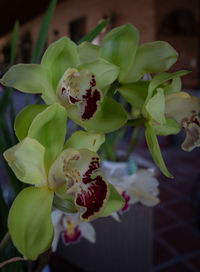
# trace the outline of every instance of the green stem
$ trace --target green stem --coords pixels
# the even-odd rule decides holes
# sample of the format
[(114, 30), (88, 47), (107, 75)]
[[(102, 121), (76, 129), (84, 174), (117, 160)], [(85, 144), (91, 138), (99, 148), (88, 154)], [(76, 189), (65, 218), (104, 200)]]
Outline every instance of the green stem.
[(134, 149), (137, 145), (139, 141), (139, 136), (138, 138), (141, 128), (142, 127), (135, 127), (131, 138), (132, 138), (131, 141), (131, 143), (127, 151), (127, 153), (125, 157), (124, 156), (123, 161), (127, 161), (130, 155)]
[(0, 243), (0, 251), (1, 253), (4, 249), (5, 247), (6, 249), (6, 245), (7, 246), (9, 242), (11, 237), (10, 236), (9, 232), (7, 232)]
[(106, 96), (111, 97), (113, 96), (116, 90), (119, 85), (119, 83), (116, 79), (111, 85), (107, 92)]
[(128, 122), (124, 125), (127, 126), (134, 126), (138, 127), (139, 125), (139, 127), (145, 124), (147, 120), (146, 119), (142, 117), (143, 118), (139, 118), (126, 121)]

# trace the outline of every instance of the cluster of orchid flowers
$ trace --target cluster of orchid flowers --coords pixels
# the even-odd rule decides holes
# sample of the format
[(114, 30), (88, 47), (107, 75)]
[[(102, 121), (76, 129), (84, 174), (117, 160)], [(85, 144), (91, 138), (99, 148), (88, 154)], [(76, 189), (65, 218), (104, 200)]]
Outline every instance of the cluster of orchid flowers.
[[(186, 132), (186, 139), (182, 145), (183, 149), (189, 151), (200, 144), (199, 99), (181, 90), (181, 82), (180, 77), (186, 75), (188, 71), (180, 71), (173, 73), (166, 72), (177, 60), (178, 54), (168, 43), (159, 41), (144, 44), (139, 47), (139, 34), (137, 29), (129, 23), (112, 30), (104, 39), (100, 47), (88, 42), (84, 42), (78, 46), (67, 37), (62, 38), (50, 45), (42, 57), (41, 64), (17, 64), (10, 68), (0, 81), (4, 85), (26, 93), (40, 94), (45, 103), (44, 105), (30, 105), (24, 108), (18, 115), (15, 122), (15, 133), (20, 142), (3, 153), (5, 158), (19, 180), (29, 185), (19, 193), (10, 209), (8, 221), (9, 232), (16, 247), (26, 258), (34, 260), (52, 245), (53, 250), (56, 249), (60, 232), (66, 244), (77, 241), (82, 236), (86, 238), (91, 242), (95, 242), (95, 233), (89, 221), (100, 217), (112, 215), (118, 219), (117, 211), (125, 211), (129, 204), (137, 202), (152, 206), (159, 202), (158, 197), (157, 182), (152, 171), (140, 169), (126, 176), (112, 174), (104, 168), (104, 174), (100, 167), (100, 159), (97, 152), (105, 140), (105, 134), (115, 131), (126, 125), (137, 125), (139, 119), (145, 127), (145, 133), (148, 146), (156, 164), (166, 176), (172, 177), (163, 160), (157, 139), (157, 135), (164, 135), (177, 134), (183, 127)], [(139, 113), (138, 117), (126, 112), (125, 108), (112, 97), (118, 91)], [(67, 118), (71, 119), (84, 129), (76, 132), (66, 141)], [(156, 75), (150, 80), (142, 80), (145, 74)]]

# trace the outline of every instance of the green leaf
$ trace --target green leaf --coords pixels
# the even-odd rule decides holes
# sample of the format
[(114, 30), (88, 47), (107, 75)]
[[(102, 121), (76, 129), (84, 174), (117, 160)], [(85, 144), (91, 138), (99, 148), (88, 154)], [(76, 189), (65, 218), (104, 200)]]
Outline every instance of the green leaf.
[(64, 146), (64, 149), (68, 148), (83, 149), (88, 149), (92, 151), (97, 152), (101, 145), (104, 143), (105, 139), (105, 138), (104, 134), (91, 133), (83, 131), (77, 131), (68, 139)]
[(47, 108), (47, 105), (30, 105), (21, 110), (16, 118), (14, 126), (14, 128), (16, 135), (21, 142), (28, 134), (28, 131), (31, 124), (33, 120), (36, 116)]
[(111, 84), (117, 77), (119, 73), (119, 67), (108, 62), (103, 59), (97, 59), (96, 61), (90, 62), (84, 64), (79, 67), (79, 70), (87, 70), (90, 72), (94, 73), (96, 82), (98, 87), (101, 89)]
[(50, 93), (49, 96), (54, 97), (54, 101), (56, 98), (55, 94), (52, 88), (49, 70), (40, 65), (34, 64), (18, 64), (11, 67), (8, 72), (4, 75), (0, 81), (2, 84), (8, 87), (12, 87), (26, 93), (43, 93), (46, 89)]
[(45, 46), (46, 38), (47, 40), (47, 35), (49, 28), (54, 12), (56, 5), (57, 0), (52, 0), (49, 5), (48, 9), (46, 11), (44, 18), (43, 18), (39, 33), (37, 39), (33, 52), (32, 63), (38, 63), (43, 52)]
[(8, 227), (14, 244), (19, 251), (21, 253), (28, 259), (32, 260), (36, 260), (39, 254), (43, 253), (45, 251), (50, 247), (53, 237), (53, 226), (51, 218), (51, 209), (53, 198), (53, 191), (51, 191), (47, 188), (42, 188), (30, 187), (23, 190), (17, 197), (12, 205), (9, 213), (8, 222)]
[(63, 75), (65, 71), (69, 68), (76, 68), (79, 62), (78, 54), (76, 45), (69, 38), (65, 37), (63, 37), (49, 46), (45, 52), (42, 58), (41, 65), (46, 68), (50, 70), (51, 72), (53, 87), (56, 94), (56, 92), (57, 86)]
[(174, 135), (178, 134), (181, 128), (179, 124), (173, 119), (167, 118), (166, 121), (166, 123), (162, 125), (158, 125), (152, 124), (153, 129), (156, 135), (163, 136)]
[(123, 126), (126, 122), (128, 118), (127, 114), (123, 107), (117, 102), (111, 98), (105, 96), (104, 100), (100, 106), (100, 107), (99, 111), (95, 114), (93, 118), (88, 121), (82, 121), (79, 116), (78, 109), (76, 105), (68, 107), (67, 110), (68, 116), (75, 122), (81, 126), (86, 130), (91, 132), (100, 133), (108, 133), (116, 130)]
[(147, 143), (151, 154), (156, 164), (165, 176), (169, 177), (170, 178), (174, 178), (168, 170), (166, 166), (162, 157), (162, 156), (159, 145), (156, 135), (152, 127), (147, 123), (146, 122), (146, 127), (145, 134)]
[(108, 18), (103, 21), (96, 27), (90, 32), (83, 37), (83, 38), (79, 40), (77, 44), (80, 45), (82, 43), (86, 41), (88, 42), (92, 42), (101, 32), (107, 25), (109, 22), (109, 18)]
[(64, 143), (66, 130), (66, 124), (67, 118), (66, 111), (61, 105), (57, 104), (53, 104), (43, 111), (36, 116), (30, 126), (28, 133), (28, 137), (34, 138), (40, 142), (46, 149), (45, 154), (45, 160), (46, 170), (48, 170), (51, 165), (61, 151)]
[(120, 67), (120, 70), (119, 81), (123, 81), (124, 78), (131, 67), (134, 60), (138, 44), (139, 38), (139, 34), (137, 29), (130, 24), (128, 24), (115, 28), (110, 32), (108, 34), (104, 39), (101, 45), (100, 52), (100, 57), (101, 57), (110, 62)]
[(39, 142), (34, 139), (29, 138), (27, 137), (20, 143), (10, 148), (3, 153), (4, 157), (15, 174), (18, 179), (25, 183), (29, 184), (33, 184), (37, 186), (46, 186), (47, 184), (47, 177), (46, 175), (44, 163), (45, 149)]
[(119, 194), (113, 185), (109, 184), (110, 195), (108, 201), (107, 201), (105, 209), (103, 211), (100, 215), (101, 217), (105, 217), (110, 215), (114, 212), (118, 211), (123, 208), (123, 207), (125, 204), (124, 198)]
[(146, 99), (148, 91), (149, 81), (141, 81), (133, 83), (125, 84), (124, 84), (119, 87), (118, 90), (125, 99), (133, 106), (137, 108), (142, 108), (143, 105)]
[(77, 47), (79, 58), (79, 64), (84, 64), (82, 63), (90, 62), (95, 60), (99, 57), (99, 53), (100, 47), (91, 43), (87, 42), (83, 42)]
[(138, 81), (144, 74), (153, 73), (163, 72), (167, 70), (176, 62), (178, 57), (178, 53), (175, 50), (169, 43), (161, 41), (155, 41), (153, 42), (144, 44), (138, 48), (135, 59), (129, 73), (127, 75), (124, 80), (124, 82), (130, 83), (131, 82)]
[(165, 98), (164, 93), (162, 88), (158, 88), (157, 91), (157, 93), (150, 99), (146, 105), (146, 110), (150, 116), (150, 118), (154, 120), (156, 122), (162, 125), (164, 124), (166, 120), (165, 119)]
[(11, 67), (14, 64), (16, 56), (17, 48), (18, 41), (19, 37), (19, 22), (17, 21), (16, 20), (12, 36), (11, 44), (11, 48), (10, 63)]

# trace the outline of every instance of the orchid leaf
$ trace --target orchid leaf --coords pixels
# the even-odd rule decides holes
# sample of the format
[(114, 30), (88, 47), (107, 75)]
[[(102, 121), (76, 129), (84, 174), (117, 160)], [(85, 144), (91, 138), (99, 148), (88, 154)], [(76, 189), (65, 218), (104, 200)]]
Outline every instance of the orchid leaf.
[(113, 185), (109, 184), (110, 195), (108, 200), (107, 201), (105, 209), (103, 211), (100, 215), (101, 217), (105, 217), (110, 215), (114, 212), (118, 211), (123, 208), (123, 207), (125, 203), (124, 199), (117, 191)]
[(84, 42), (86, 41), (88, 42), (92, 42), (101, 32), (107, 25), (109, 22), (109, 18), (108, 18), (104, 20), (91, 31), (87, 34), (81, 39), (79, 40), (77, 44), (79, 45)]
[(167, 118), (166, 121), (166, 123), (162, 125), (157, 125), (157, 124), (152, 126), (155, 133), (157, 135), (161, 136), (174, 135), (178, 134), (181, 128), (179, 124), (173, 119)]
[(68, 139), (64, 146), (64, 149), (68, 148), (83, 149), (88, 149), (92, 151), (96, 152), (104, 142), (105, 140), (105, 138), (104, 134), (96, 133), (90, 133), (83, 131), (77, 131)]
[(8, 227), (14, 244), (19, 251), (28, 259), (32, 260), (36, 260), (39, 254), (43, 253), (45, 251), (50, 247), (53, 237), (53, 225), (51, 219), (51, 209), (53, 198), (53, 192), (46, 188), (29, 187), (25, 189), (18, 195), (10, 209), (8, 220)]
[(174, 178), (168, 170), (166, 166), (162, 157), (162, 156), (159, 145), (156, 135), (152, 127), (147, 123), (146, 122), (146, 127), (145, 134), (147, 143), (151, 154), (156, 164), (165, 176), (169, 177), (170, 178)]
[(150, 99), (146, 105), (146, 110), (151, 117), (151, 119), (158, 123), (162, 125), (165, 123), (165, 98), (164, 93), (162, 88), (158, 88), (157, 91), (157, 93)]
[(34, 139), (29, 138), (27, 137), (20, 143), (10, 148), (4, 152), (4, 157), (15, 174), (18, 179), (25, 183), (29, 184), (33, 184), (37, 186), (46, 186), (47, 184), (47, 179), (44, 164), (45, 149), (39, 142)]
[(142, 108), (143, 105), (147, 96), (148, 91), (149, 81), (141, 81), (137, 82), (126, 84), (121, 85), (118, 89), (118, 90), (125, 99), (133, 106), (137, 108)]
[(61, 151), (64, 143), (66, 130), (66, 125), (67, 117), (65, 109), (60, 105), (56, 103), (50, 106), (35, 117), (29, 129), (28, 134), (29, 137), (37, 139), (46, 149), (45, 156), (45, 162), (47, 171), (51, 165)]
[(49, 46), (45, 52), (42, 58), (41, 65), (51, 71), (52, 79), (52, 81), (55, 93), (56, 93), (57, 86), (59, 82), (65, 71), (69, 68), (73, 68), (77, 67), (79, 61), (77, 49), (75, 43), (72, 42), (69, 38), (65, 37), (63, 37)]
[(161, 41), (155, 41), (150, 43), (146, 43), (139, 47), (136, 53), (135, 59), (129, 73), (127, 75), (124, 80), (124, 82), (128, 82), (126, 83), (138, 81), (144, 74), (153, 73), (163, 72), (167, 70), (176, 62), (178, 57), (178, 53), (175, 50), (169, 43)]
[(100, 47), (91, 43), (87, 42), (82, 42), (77, 48), (78, 51), (80, 64), (86, 63), (89, 62), (96, 60), (99, 56), (99, 53)]
[(93, 73), (94, 73), (97, 85), (97, 87), (99, 87), (101, 89), (111, 84), (117, 77), (119, 73), (119, 67), (106, 61), (103, 59), (97, 59), (96, 61), (90, 62), (84, 64), (79, 67), (80, 70), (87, 70)]
[(52, 0), (50, 3), (48, 8), (43, 19), (40, 29), (35, 46), (33, 52), (32, 63), (38, 63), (43, 52), (45, 44), (47, 37), (48, 32), (50, 25), (56, 6), (56, 0)]
[(20, 111), (16, 118), (14, 126), (15, 131), (16, 135), (21, 142), (28, 134), (28, 131), (31, 124), (34, 118), (40, 113), (48, 107), (45, 105), (30, 105), (26, 107), (21, 111)]
[(137, 29), (130, 24), (127, 24), (116, 28), (109, 32), (107, 36), (104, 39), (101, 45), (100, 52), (100, 56), (109, 62), (110, 62), (120, 67), (120, 70), (119, 81), (122, 81), (129, 69), (130, 69), (135, 57), (139, 39), (139, 34)]
[(127, 114), (123, 107), (117, 102), (111, 98), (105, 96), (104, 100), (100, 106), (100, 107), (99, 111), (95, 114), (93, 118), (87, 121), (82, 121), (79, 116), (78, 110), (76, 106), (71, 106), (67, 108), (68, 116), (75, 122), (81, 126), (88, 131), (98, 133), (108, 133), (114, 131), (118, 129), (125, 124), (128, 118)]
[(19, 38), (19, 23), (20, 22), (16, 21), (14, 27), (12, 36), (11, 45), (10, 63), (10, 65), (13, 65), (15, 61), (17, 51), (17, 47)]

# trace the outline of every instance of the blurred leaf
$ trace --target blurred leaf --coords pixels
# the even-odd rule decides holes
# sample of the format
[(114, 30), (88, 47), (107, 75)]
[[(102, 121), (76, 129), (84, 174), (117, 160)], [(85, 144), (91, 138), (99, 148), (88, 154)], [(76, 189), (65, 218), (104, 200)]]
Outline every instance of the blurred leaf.
[(52, 0), (46, 12), (41, 25), (40, 29), (35, 46), (33, 52), (32, 63), (38, 63), (43, 52), (45, 44), (47, 37), (47, 35), (49, 28), (54, 12), (56, 5), (57, 0)]
[(101, 32), (107, 25), (109, 22), (109, 18), (108, 18), (103, 21), (96, 27), (90, 32), (83, 37), (83, 38), (79, 40), (77, 44), (79, 45), (80, 44), (86, 41), (88, 42), (92, 42)]
[(10, 63), (11, 67), (14, 64), (16, 56), (17, 48), (19, 37), (19, 23), (17, 20), (14, 26), (13, 35), (12, 33), (11, 48)]

